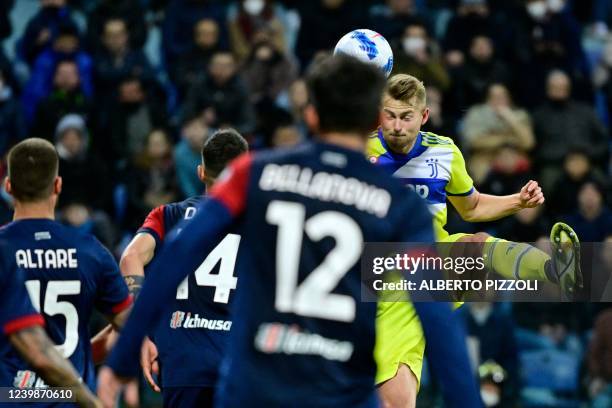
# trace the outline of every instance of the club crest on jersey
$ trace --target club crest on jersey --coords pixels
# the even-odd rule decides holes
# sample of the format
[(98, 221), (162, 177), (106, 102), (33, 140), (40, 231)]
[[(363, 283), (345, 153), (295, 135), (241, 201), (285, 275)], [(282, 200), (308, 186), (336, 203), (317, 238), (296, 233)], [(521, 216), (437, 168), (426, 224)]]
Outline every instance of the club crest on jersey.
[(172, 313), (170, 324), (170, 328), (176, 329), (181, 327), (185, 316), (185, 312), (181, 311), (174, 311), (176, 312)]
[(432, 158), (426, 160), (427, 165), (430, 167), (431, 171), (429, 175), (430, 178), (437, 178), (438, 176), (438, 159), (436, 158)]

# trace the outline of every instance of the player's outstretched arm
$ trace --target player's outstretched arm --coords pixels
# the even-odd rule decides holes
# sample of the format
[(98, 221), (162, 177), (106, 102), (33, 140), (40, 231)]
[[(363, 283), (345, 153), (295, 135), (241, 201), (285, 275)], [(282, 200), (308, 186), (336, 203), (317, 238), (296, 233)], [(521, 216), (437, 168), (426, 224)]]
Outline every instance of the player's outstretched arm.
[[(138, 359), (143, 338), (154, 326), (165, 305), (171, 300), (180, 282), (201, 264), (206, 256), (219, 241), (232, 222), (233, 218), (228, 208), (218, 200), (212, 198), (207, 200), (193, 218), (178, 225), (166, 240), (163, 249), (158, 255), (158, 259), (151, 269), (129, 319), (109, 359), (109, 366), (118, 374), (124, 377), (134, 377), (138, 371)], [(176, 272), (171, 274), (163, 273), (170, 268)]]
[(509, 216), (525, 208), (531, 208), (536, 207), (544, 203), (545, 199), (541, 188), (536, 181), (530, 180), (521, 190), (519, 193), (505, 196), (497, 196), (480, 193), (474, 189), (472, 193), (466, 196), (455, 196), (449, 195), (449, 200), (459, 213), (464, 220), (470, 222), (481, 222), (492, 221)]
[(62, 357), (46, 334), (43, 328), (39, 326), (33, 326), (15, 332), (9, 335), (9, 340), (13, 346), (24, 360), (30, 364), (34, 369), (45, 381), (48, 385), (66, 387), (72, 388), (78, 404), (84, 407), (97, 407), (102, 405), (95, 396), (81, 381), (77, 372), (69, 361)]
[(131, 293), (136, 297), (139, 293), (144, 280), (144, 268), (152, 259), (155, 253), (156, 243), (155, 239), (149, 233), (138, 233), (132, 240), (126, 248), (119, 263), (121, 272)]

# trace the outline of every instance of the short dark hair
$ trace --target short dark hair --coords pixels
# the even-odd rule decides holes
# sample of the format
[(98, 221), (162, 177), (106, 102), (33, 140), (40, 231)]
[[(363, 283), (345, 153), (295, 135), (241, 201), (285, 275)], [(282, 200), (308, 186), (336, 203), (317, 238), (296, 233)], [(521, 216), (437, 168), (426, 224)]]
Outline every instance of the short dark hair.
[(365, 134), (373, 130), (378, 122), (382, 95), (385, 84), (385, 78), (381, 70), (371, 64), (364, 63), (352, 57), (343, 54), (324, 58), (318, 62), (314, 63), (307, 75), (306, 81), (310, 100), (319, 117), (320, 132), (356, 132)]
[(216, 178), (223, 170), (229, 162), (248, 150), (248, 143), (239, 132), (232, 128), (225, 128), (216, 131), (208, 138), (204, 144), (201, 152), (202, 160), (205, 166), (206, 172), (211, 178)]
[(23, 202), (34, 202), (43, 200), (47, 198), (52, 194), (54, 186), (54, 181), (58, 174), (58, 165), (59, 161), (57, 153), (53, 145), (49, 142), (43, 139), (37, 138), (29, 138), (17, 144), (9, 151), (8, 158), (8, 175), (11, 185), (11, 193), (16, 200)]

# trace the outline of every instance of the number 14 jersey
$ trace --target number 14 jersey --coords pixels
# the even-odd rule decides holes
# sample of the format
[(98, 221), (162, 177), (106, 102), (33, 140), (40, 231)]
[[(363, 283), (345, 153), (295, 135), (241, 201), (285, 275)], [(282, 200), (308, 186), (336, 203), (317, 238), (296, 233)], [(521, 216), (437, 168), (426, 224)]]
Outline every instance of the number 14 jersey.
[[(216, 384), (223, 350), (232, 324), (228, 308), (231, 295), (237, 284), (234, 269), (241, 236), (234, 234), (227, 234), (219, 243), (199, 267), (184, 280), (178, 288), (175, 299), (164, 312), (152, 339), (158, 348), (161, 370), (162, 387), (210, 387)], [(161, 250), (165, 236), (180, 222), (192, 218), (206, 197), (201, 196), (161, 206), (151, 211), (138, 233), (149, 233), (156, 240), (156, 253)], [(156, 261), (154, 257), (148, 267), (152, 267)], [(190, 236), (181, 236), (181, 239), (189, 240)], [(166, 273), (177, 273), (170, 268)]]

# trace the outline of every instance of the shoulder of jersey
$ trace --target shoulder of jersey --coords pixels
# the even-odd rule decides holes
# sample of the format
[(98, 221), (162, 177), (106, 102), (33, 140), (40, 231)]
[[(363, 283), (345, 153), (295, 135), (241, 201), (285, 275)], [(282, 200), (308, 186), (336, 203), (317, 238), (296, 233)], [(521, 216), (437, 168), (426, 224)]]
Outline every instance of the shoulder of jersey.
[(422, 132), (422, 145), (432, 147), (451, 147), (455, 145), (453, 141), (450, 137), (441, 136), (431, 132)]

